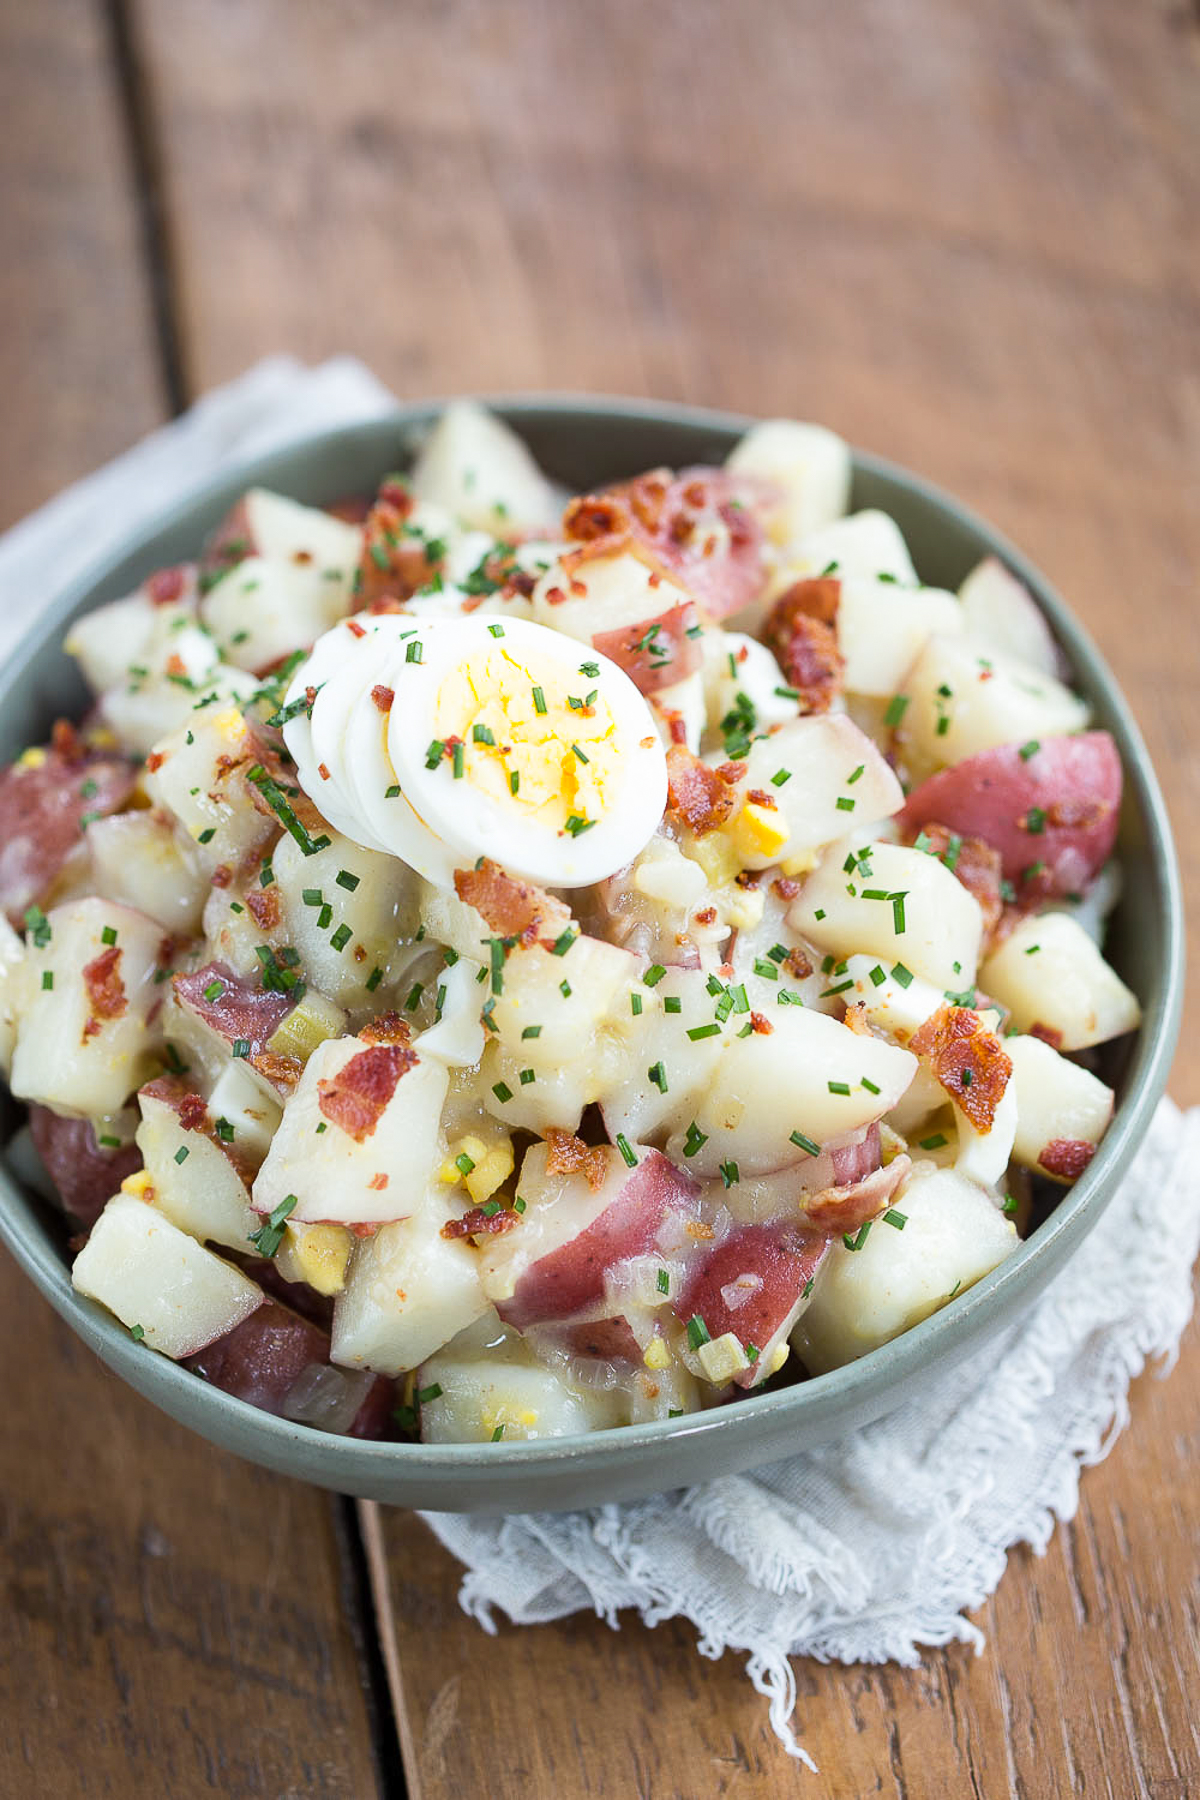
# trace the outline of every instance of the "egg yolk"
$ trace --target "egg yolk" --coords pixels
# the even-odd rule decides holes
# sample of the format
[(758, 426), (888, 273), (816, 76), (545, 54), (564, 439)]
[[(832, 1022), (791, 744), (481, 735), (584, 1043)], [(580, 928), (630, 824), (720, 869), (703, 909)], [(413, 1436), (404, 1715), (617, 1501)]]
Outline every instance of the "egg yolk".
[(463, 662), (442, 681), (435, 703), (435, 733), (440, 740), (462, 742), (464, 778), (501, 809), (513, 809), (556, 833), (577, 835), (602, 819), (607, 801), (616, 793), (620, 753), (616, 721), (595, 679), (547, 660), (531, 667), (498, 644), (492, 651)]

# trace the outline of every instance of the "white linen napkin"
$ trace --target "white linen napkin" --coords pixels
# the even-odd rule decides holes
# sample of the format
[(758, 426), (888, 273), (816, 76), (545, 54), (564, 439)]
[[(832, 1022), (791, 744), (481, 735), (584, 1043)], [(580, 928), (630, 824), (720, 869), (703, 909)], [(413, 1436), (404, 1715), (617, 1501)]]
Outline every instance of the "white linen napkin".
[[(1081, 1467), (1105, 1456), (1128, 1418), (1128, 1384), (1151, 1358), (1169, 1370), (1192, 1309), (1191, 1267), (1200, 1245), (1200, 1107), (1185, 1115), (1165, 1099), (1126, 1183), (1077, 1255), (1021, 1322), (927, 1384), (920, 1400), (847, 1438), (753, 1473), (628, 1505), (495, 1519), (425, 1514), (437, 1536), (467, 1567), (460, 1595), (463, 1606), (491, 1631), (496, 1607), (517, 1623), (533, 1624), (590, 1608), (615, 1627), (621, 1609), (635, 1608), (647, 1624), (682, 1615), (694, 1623), (702, 1655), (743, 1652), (751, 1682), (768, 1699), (770, 1722), (790, 1753), (813, 1766), (791, 1730), (797, 1688), (789, 1658), (915, 1664), (921, 1646), (960, 1640), (982, 1649), (981, 1631), (963, 1615), (995, 1591), (1011, 1547), (1024, 1542), (1044, 1552), (1057, 1521), (1075, 1513)], [(159, 512), (227, 464), (312, 431), (383, 414), (395, 401), (361, 364), (345, 357), (310, 370), (279, 357), (260, 364), (56, 499), (0, 539), (0, 657), (8, 653), (37, 610), (70, 580)]]

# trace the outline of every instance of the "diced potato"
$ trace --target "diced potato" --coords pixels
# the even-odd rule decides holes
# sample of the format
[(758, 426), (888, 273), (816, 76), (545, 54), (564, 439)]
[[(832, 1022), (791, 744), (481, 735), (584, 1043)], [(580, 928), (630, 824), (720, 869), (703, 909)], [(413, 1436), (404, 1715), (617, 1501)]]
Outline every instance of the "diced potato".
[(958, 1105), (954, 1106), (958, 1151), (955, 1166), (958, 1173), (988, 1189), (997, 1188), (1005, 1176), (1012, 1155), (1018, 1118), (1018, 1106), (1015, 1084), (1010, 1078), (995, 1110), (990, 1130), (981, 1133)]
[(986, 1275), (1018, 1247), (1016, 1228), (975, 1184), (949, 1169), (915, 1174), (892, 1205), (907, 1221), (901, 1229), (877, 1219), (857, 1251), (835, 1241), (816, 1280), (813, 1296), (792, 1337), (793, 1347), (811, 1373), (819, 1374), (846, 1364), (909, 1329)]
[(778, 811), (774, 814), (788, 833), (783, 844), (756, 850), (745, 838), (737, 817), (731, 825), (743, 866), (759, 869), (816, 849), (841, 836), (856, 820), (867, 826), (900, 811), (904, 799), (898, 780), (872, 741), (843, 714), (830, 713), (799, 718), (769, 737), (753, 742), (747, 760), (744, 789), (765, 794)]
[(417, 929), (418, 878), (400, 860), (360, 846), (332, 830), (328, 847), (307, 857), (293, 838), (285, 834), (272, 853), (272, 865), (282, 904), (282, 930), (297, 952), (309, 983), (347, 1011), (379, 1012), (395, 971), (409, 958), (408, 944)]
[(1027, 589), (996, 557), (989, 556), (976, 565), (959, 589), (965, 629), (972, 643), (986, 654), (996, 652), (1013, 657), (1049, 676), (1060, 676), (1063, 661), (1044, 614)]
[(1057, 1036), (1057, 1047), (1067, 1052), (1097, 1044), (1136, 1028), (1142, 1015), (1136, 997), (1106, 961), (1085, 929), (1066, 912), (1050, 912), (1022, 919), (983, 966), (980, 977), (982, 988), (1009, 1010), (1014, 1026), (1026, 1033), (1038, 1026)]
[(460, 521), (500, 537), (510, 532), (553, 526), (557, 513), (554, 492), (521, 439), (495, 415), (470, 401), (456, 401), (446, 408), (426, 440), (411, 474), (411, 485), (416, 498), (443, 506)]
[(294, 1058), (302, 1063), (306, 1062), (318, 1045), (331, 1038), (341, 1037), (347, 1029), (347, 1017), (343, 1010), (315, 989), (309, 988), (268, 1039), (267, 1048), (271, 1054)]
[(945, 991), (931, 982), (915, 976), (908, 980), (898, 979), (892, 971), (894, 965), (883, 959), (856, 953), (845, 959), (845, 970), (837, 981), (850, 980), (854, 986), (844, 992), (845, 1003), (863, 1005), (869, 1023), (887, 1032), (902, 1043), (906, 1043), (916, 1030), (945, 1003)]
[[(496, 997), (492, 1016), (496, 1041), (507, 1051), (521, 1054), (534, 1068), (548, 1070), (578, 1060), (581, 1046), (587, 1044), (613, 1008), (620, 990), (629, 990), (640, 976), (639, 963), (632, 953), (598, 939), (581, 934), (561, 957), (536, 945), (513, 949), (503, 966), (502, 991)], [(628, 1008), (626, 1001), (621, 1008), (622, 1019)]]
[(251, 489), (242, 501), (248, 554), (215, 582), (201, 602), (201, 613), (227, 660), (245, 670), (263, 670), (297, 648), (306, 647), (350, 610), (352, 581), (361, 552), (362, 530), (322, 511), (263, 489)]
[[(157, 922), (128, 907), (94, 897), (56, 907), (48, 916), (49, 936), (44, 945), (27, 944), (25, 1003), (19, 1019), (11, 1077), (12, 1093), (79, 1118), (118, 1113), (129, 1094), (150, 1075), (163, 1036), (156, 1016), (165, 988), (155, 979), (163, 933)], [(99, 984), (96, 995), (89, 989), (88, 980)]]
[(786, 546), (843, 515), (849, 502), (851, 477), (850, 450), (844, 440), (822, 426), (786, 419), (771, 419), (753, 425), (727, 458), (726, 467), (732, 474), (762, 480), (774, 492), (764, 514), (768, 533), (775, 543)]
[(1018, 1034), (1003, 1041), (1014, 1068), (1009, 1082), (1016, 1095), (1018, 1118), (1013, 1150), (1014, 1160), (1061, 1181), (1071, 1181), (1087, 1164), (1089, 1148), (1098, 1144), (1112, 1116), (1114, 1093), (1093, 1074), (1062, 1056), (1039, 1038)]
[(1090, 717), (1088, 705), (1052, 676), (1000, 653), (981, 654), (963, 637), (942, 635), (931, 638), (905, 679), (904, 690), (910, 701), (903, 718), (902, 742), (905, 756), (916, 774), (923, 775), (993, 747), (1083, 731)]
[(16, 1040), (18, 1015), (23, 1006), (26, 987), (24, 971), (25, 951), (22, 941), (0, 912), (0, 1071), (5, 1079), (9, 1079)]
[(910, 589), (919, 585), (916, 571), (899, 527), (889, 515), (871, 508), (835, 520), (811, 532), (782, 555), (767, 590), (772, 600), (798, 580), (829, 573), (844, 581), (856, 578), (876, 580), (882, 576)]
[(422, 1055), (434, 1057), (450, 1068), (473, 1067), (483, 1055), (486, 1036), (480, 1013), (489, 991), (482, 984), (483, 965), (461, 955), (452, 965), (439, 971), (435, 993), (440, 1016), (419, 1038), (417, 1047)]
[(448, 1353), (432, 1357), (420, 1370), (421, 1391), (439, 1390), (421, 1405), (422, 1440), (428, 1443), (461, 1443), (516, 1442), (559, 1437), (609, 1428), (628, 1421), (628, 1402), (622, 1389), (603, 1390), (571, 1381), (565, 1369), (484, 1358), (469, 1361)]
[(72, 1283), (77, 1290), (104, 1305), (151, 1347), (178, 1361), (195, 1353), (242, 1322), (262, 1304), (264, 1296), (258, 1286), (234, 1266), (207, 1250), (155, 1208), (122, 1193), (109, 1201), (72, 1266)]
[(877, 1037), (857, 1034), (829, 1016), (802, 1006), (776, 1010), (770, 1035), (734, 1036), (732, 1019), (724, 1029), (728, 1041), (709, 1088), (696, 1104), (695, 1123), (708, 1140), (685, 1159), (683, 1133), (672, 1134), (667, 1153), (699, 1176), (717, 1176), (723, 1164), (736, 1164), (739, 1173), (760, 1174), (794, 1163), (806, 1153), (792, 1141), (795, 1132), (820, 1145), (881, 1117), (899, 1101), (917, 1069), (917, 1058)]
[(876, 842), (868, 846), (868, 861), (847, 870), (843, 845), (834, 845), (807, 880), (788, 917), (792, 928), (837, 958), (864, 952), (882, 960), (889, 972), (897, 963), (942, 989), (959, 993), (974, 982), (982, 934), (982, 917), (977, 900), (937, 858), (911, 848)]
[(556, 560), (540, 579), (532, 596), (534, 621), (588, 644), (605, 633), (645, 623), (646, 627), (671, 611), (689, 605), (690, 594), (632, 551), (621, 551), (610, 556), (589, 558), (578, 570), (574, 580), (586, 589), (585, 593), (572, 592), (571, 577)]
[(209, 886), (203, 875), (185, 861), (167, 814), (158, 811), (139, 809), (92, 821), (85, 835), (85, 845), (90, 858), (89, 893), (136, 907), (156, 920), (168, 932), (187, 937), (198, 931)]
[[(630, 1016), (623, 1032), (629, 1046), (628, 1056), (613, 1066), (611, 1079), (599, 1099), (610, 1141), (622, 1132), (630, 1142), (658, 1142), (660, 1133), (686, 1129), (698, 1098), (711, 1081), (725, 1046), (726, 1032), (690, 1040), (688, 1031), (702, 1030), (714, 1022), (716, 1000), (702, 971), (671, 967), (654, 987), (647, 987), (639, 978), (632, 981), (624, 1007)], [(660, 1072), (657, 1081), (648, 1075), (651, 1068)], [(734, 1028), (745, 1022), (739, 1013)]]
[(331, 1361), (346, 1367), (366, 1367), (395, 1376), (417, 1366), (489, 1309), (480, 1281), (478, 1256), (461, 1240), (442, 1237), (442, 1227), (456, 1215), (441, 1191), (414, 1189), (410, 1197), (411, 1215), (383, 1226), (376, 1235), (358, 1244), (334, 1312)]
[[(322, 1042), (309, 1058), (253, 1187), (253, 1205), (265, 1215), (295, 1195), (297, 1204), (288, 1216), (299, 1222), (361, 1223), (394, 1220), (411, 1211), (440, 1161), (438, 1126), (448, 1083), (447, 1069), (434, 1060), (420, 1060), (400, 1073), (370, 1129), (357, 1138), (322, 1107), (323, 1084), (335, 1083), (354, 1060), (373, 1051), (357, 1037)], [(367, 1085), (374, 1103), (384, 1100), (379, 1091), (389, 1077), (384, 1056), (374, 1055)]]
[(261, 1080), (248, 1069), (242, 1059), (226, 1062), (211, 1090), (208, 1108), (215, 1120), (225, 1119), (233, 1131), (233, 1141), (240, 1152), (259, 1164), (266, 1155), (272, 1137), (282, 1117), (282, 1109), (277, 1099), (265, 1092)]
[(238, 707), (215, 705), (194, 714), (155, 746), (156, 765), (145, 777), (150, 800), (179, 822), (195, 866), (209, 876), (220, 864), (234, 869), (276, 834), (275, 821), (258, 810), (244, 775), (255, 753), (246, 720)]
[(144, 1089), (138, 1096), (142, 1119), (135, 1135), (152, 1188), (145, 1197), (176, 1226), (201, 1242), (211, 1241), (254, 1255), (250, 1237), (262, 1223), (251, 1207), (249, 1191), (242, 1172), (224, 1149), (201, 1130), (184, 1130), (176, 1106)]
[(941, 589), (920, 587), (912, 588), (871, 576), (845, 578), (841, 583), (836, 625), (838, 645), (845, 662), (844, 681), (848, 692), (881, 698), (895, 693), (927, 642), (935, 634), (953, 634), (962, 630), (961, 606), (955, 596)]
[(676, 739), (672, 727), (675, 720), (682, 721), (685, 745), (695, 754), (699, 752), (706, 722), (706, 708), (704, 676), (702, 670), (697, 670), (680, 681), (658, 689), (649, 697), (660, 738), (668, 749)]
[(157, 607), (144, 587), (132, 593), (86, 613), (70, 625), (64, 643), (65, 651), (77, 660), (89, 685), (97, 696), (125, 683), (133, 667), (146, 667), (161, 652), (162, 644), (195, 621), (194, 595), (183, 603)]

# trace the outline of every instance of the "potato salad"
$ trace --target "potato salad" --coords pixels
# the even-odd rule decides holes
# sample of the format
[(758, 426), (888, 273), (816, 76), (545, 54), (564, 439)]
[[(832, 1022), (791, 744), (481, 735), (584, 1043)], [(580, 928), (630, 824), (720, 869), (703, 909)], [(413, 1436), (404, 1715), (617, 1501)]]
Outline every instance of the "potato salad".
[(851, 455), (831, 431), (780, 419), (750, 429), (723, 466), (651, 470), (580, 495), (559, 490), (500, 419), (459, 402), (429, 432), (412, 468), (322, 511), (252, 488), (188, 564), (152, 571), (136, 591), (77, 620), (66, 638), (94, 702), (0, 774), (0, 1057), (13, 1094), (29, 1108), (9, 1160), (67, 1215), (75, 1285), (146, 1346), (245, 1402), (316, 1429), (402, 1441), (510, 1443), (681, 1416), (835, 1369), (906, 1331), (996, 1268), (1090, 1162), (1114, 1107), (1094, 1049), (1139, 1025), (1139, 1003), (1102, 954), (1123, 774), (1028, 590), (996, 559), (979, 564), (956, 593), (925, 585), (893, 518), (850, 508)]

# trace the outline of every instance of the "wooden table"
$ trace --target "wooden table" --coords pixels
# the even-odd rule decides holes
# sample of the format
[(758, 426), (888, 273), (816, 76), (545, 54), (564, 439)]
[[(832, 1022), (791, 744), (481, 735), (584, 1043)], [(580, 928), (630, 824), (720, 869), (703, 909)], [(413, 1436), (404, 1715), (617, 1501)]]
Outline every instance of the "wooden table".
[[(1200, 753), (1194, 578), (1199, 565), (1200, 21), (1193, 0), (870, 0), (661, 0), (572, 5), (551, 0), (341, 0), (10, 0), (0, 10), (0, 510), (6, 523), (263, 353), (357, 351), (402, 395), (547, 387), (622, 390), (816, 418), (952, 487), (1021, 542), (1075, 604), (1125, 679), (1174, 807), (1194, 923), (1200, 903)], [(930, 1652), (917, 1672), (800, 1665), (798, 1724), (823, 1773), (808, 1776), (783, 1756), (736, 1658), (703, 1662), (686, 1626), (609, 1631), (590, 1618), (487, 1638), (456, 1609), (457, 1570), (418, 1520), (306, 1491), (206, 1448), (107, 1375), (6, 1261), (0, 1266), (2, 1671), (0, 1793), (34, 1795), (476, 1796), (1023, 1795), (1181, 1796), (1198, 1791), (1200, 1332), (1193, 1326), (1171, 1382), (1138, 1381), (1131, 1426), (1042, 1562), (1020, 1552), (980, 1619), (989, 1653)], [(1189, 1030), (1173, 1078), (1180, 1100), (1200, 1101), (1200, 1053)]]

